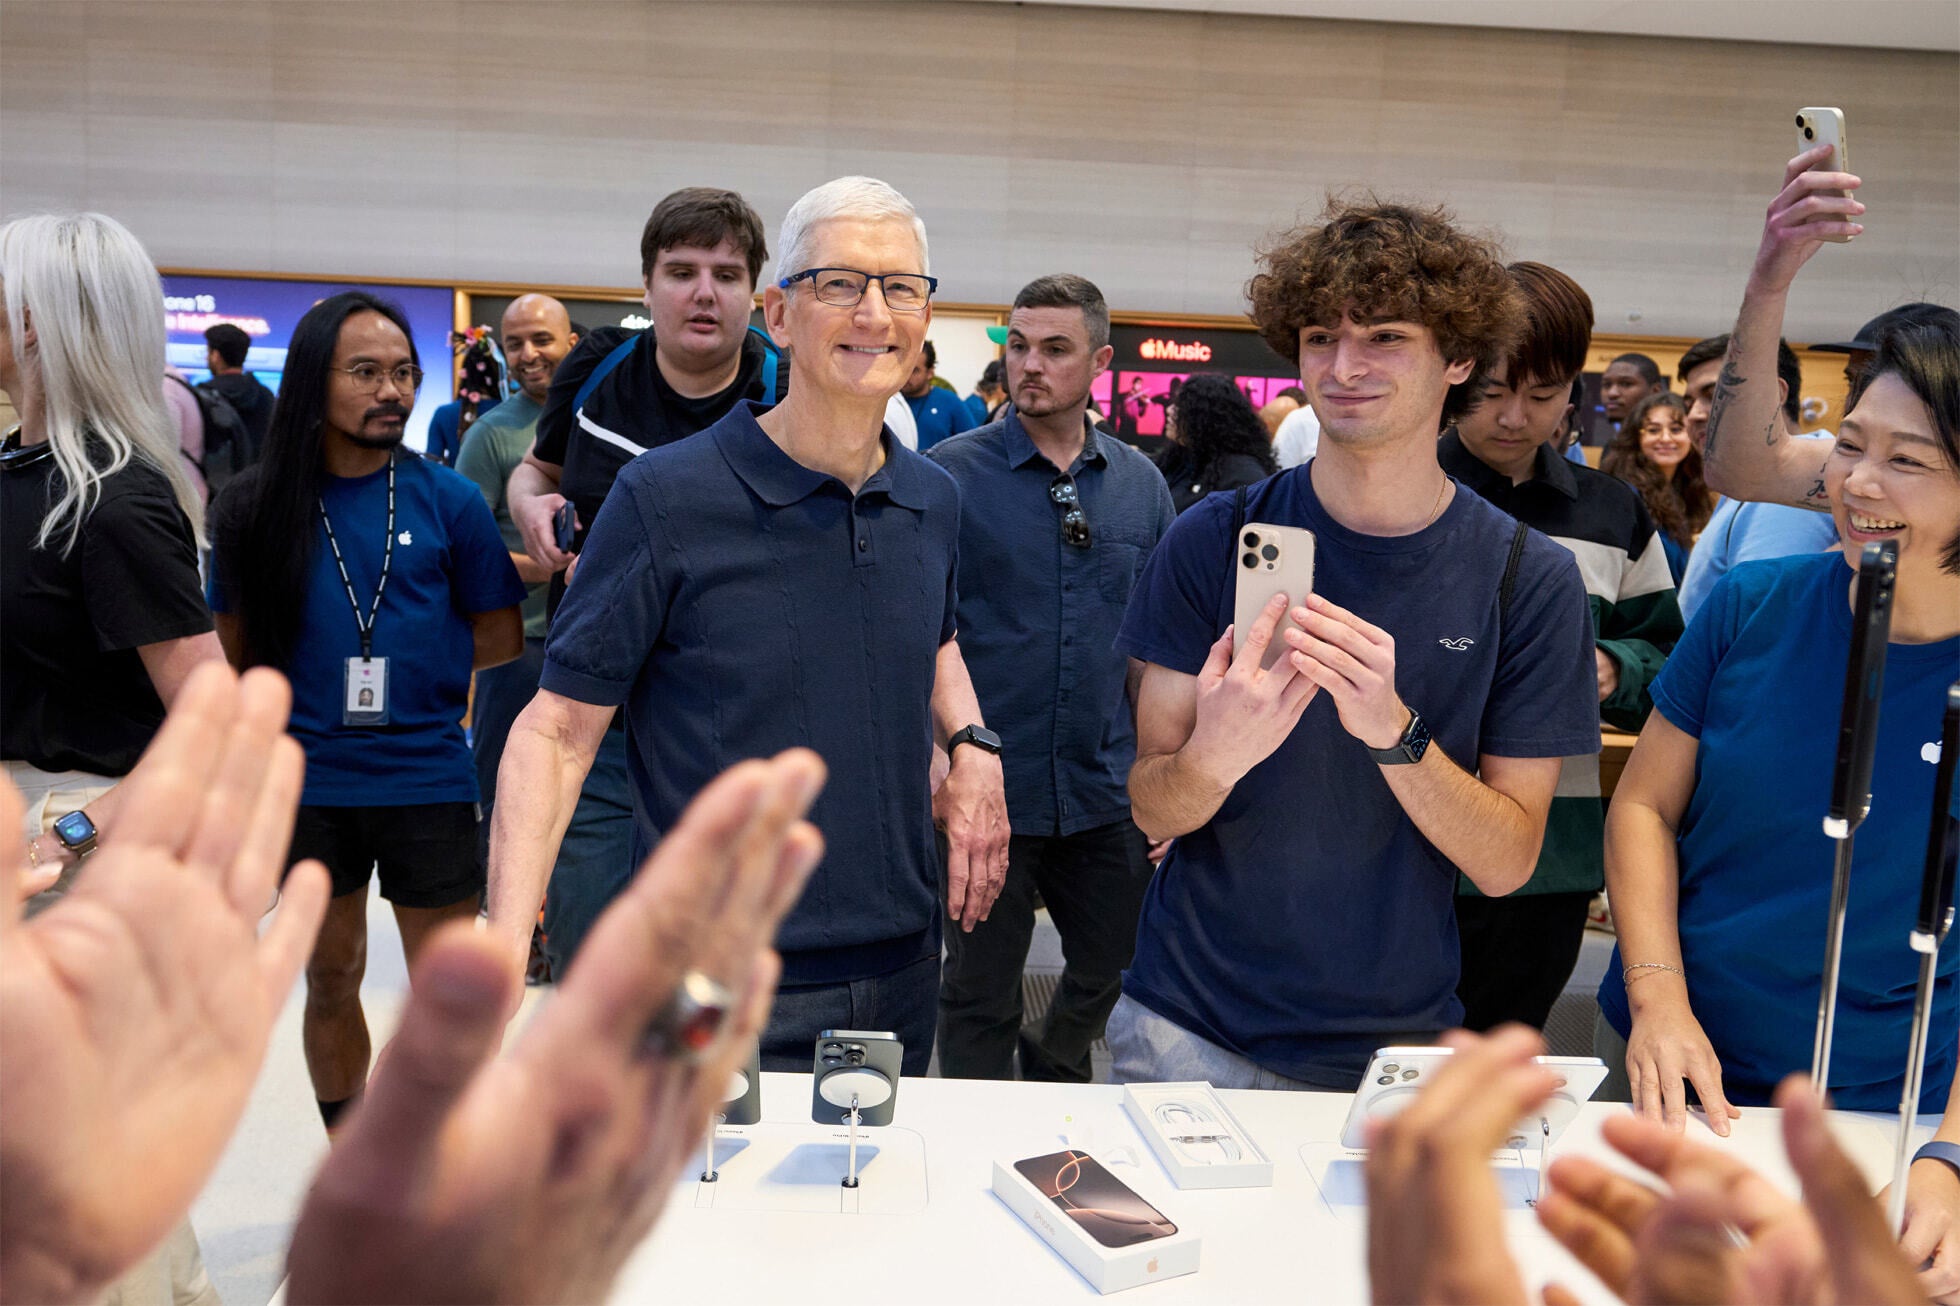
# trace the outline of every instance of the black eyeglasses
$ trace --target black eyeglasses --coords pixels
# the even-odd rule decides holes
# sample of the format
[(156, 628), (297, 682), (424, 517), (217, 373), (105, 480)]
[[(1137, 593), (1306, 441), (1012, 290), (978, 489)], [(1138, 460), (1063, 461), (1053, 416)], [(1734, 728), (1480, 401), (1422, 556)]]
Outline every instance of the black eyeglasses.
[(1088, 549), (1092, 542), (1091, 531), (1081, 504), (1078, 489), (1074, 479), (1069, 473), (1061, 473), (1050, 483), (1049, 496), (1053, 502), (1066, 509), (1062, 519), (1062, 537), (1068, 545)]
[(871, 282), (878, 281), (888, 310), (899, 313), (918, 313), (924, 310), (937, 287), (937, 279), (921, 274), (890, 273), (871, 274), (849, 268), (814, 268), (779, 279), (778, 287), (787, 290), (799, 281), (810, 280), (818, 302), (839, 307), (855, 307), (867, 292)]

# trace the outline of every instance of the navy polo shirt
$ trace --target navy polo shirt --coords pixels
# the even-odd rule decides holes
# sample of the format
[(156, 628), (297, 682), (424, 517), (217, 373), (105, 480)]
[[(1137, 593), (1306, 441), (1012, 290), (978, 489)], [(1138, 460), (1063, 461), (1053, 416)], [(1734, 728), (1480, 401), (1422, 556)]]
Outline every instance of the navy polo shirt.
[(954, 634), (959, 492), (949, 477), (884, 431), (886, 461), (854, 496), (839, 480), (794, 462), (756, 424), (765, 406), (744, 401), (700, 435), (646, 452), (622, 470), (586, 538), (578, 570), (552, 625), (541, 687), (584, 703), (625, 707), (638, 860), (713, 776), (739, 761), (806, 745), (821, 754), (831, 774), (810, 816), (826, 838), (825, 856), (777, 938), (786, 983), (832, 982), (880, 975), (939, 952), (938, 872), (930, 808), (931, 697), (938, 651)]
[(1061, 836), (1126, 819), (1131, 815), (1126, 781), (1135, 755), (1134, 722), (1124, 690), (1128, 659), (1113, 648), (1137, 575), (1176, 515), (1163, 477), (1144, 454), (1089, 427), (1082, 452), (1070, 467), (1092, 538), (1089, 548), (1068, 545), (1062, 536), (1063, 509), (1049, 498), (1058, 471), (1036, 447), (1015, 415), (940, 443), (927, 455), (954, 476), (962, 501), (958, 583), (961, 650), (988, 725), (1002, 736), (1007, 805), (1014, 834)]

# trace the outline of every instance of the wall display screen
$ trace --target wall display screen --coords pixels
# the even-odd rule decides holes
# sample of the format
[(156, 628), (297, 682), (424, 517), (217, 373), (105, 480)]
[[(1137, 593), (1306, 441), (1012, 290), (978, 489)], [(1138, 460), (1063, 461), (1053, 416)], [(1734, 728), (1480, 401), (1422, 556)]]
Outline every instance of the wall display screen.
[[(636, 300), (606, 300), (557, 296), (575, 325), (588, 330), (611, 326), (640, 330), (650, 325), (644, 305)], [(502, 313), (517, 296), (505, 294), (473, 294), (469, 296), (471, 325), (490, 327), (494, 337), (500, 339)]]
[(1118, 324), (1110, 329), (1114, 353), (1109, 372), (1099, 379), (1094, 393), (1097, 406), (1108, 415), (1117, 435), (1152, 452), (1163, 443), (1165, 415), (1175, 388), (1189, 375), (1208, 372), (1232, 376), (1256, 410), (1287, 387), (1300, 385), (1297, 364), (1274, 353), (1253, 330)]
[(397, 286), (343, 281), (302, 281), (166, 274), (162, 277), (165, 299), (168, 362), (196, 382), (209, 377), (204, 330), (225, 321), (241, 327), (252, 339), (245, 366), (268, 388), (278, 391), (291, 333), (301, 316), (318, 301), (344, 290), (365, 290), (397, 305), (410, 323), (413, 342), (425, 376), (407, 426), (406, 443), (418, 449), (424, 447), (432, 412), (455, 397), (449, 338), (453, 327), (454, 293), (449, 288)]

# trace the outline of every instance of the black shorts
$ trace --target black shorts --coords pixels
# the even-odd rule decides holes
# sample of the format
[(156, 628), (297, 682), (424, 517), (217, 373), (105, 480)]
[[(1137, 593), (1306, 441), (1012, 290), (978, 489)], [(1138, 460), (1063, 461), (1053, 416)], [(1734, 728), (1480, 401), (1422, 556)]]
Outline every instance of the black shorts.
[(476, 804), (469, 801), (397, 806), (300, 806), (287, 866), (309, 858), (321, 861), (330, 871), (334, 898), (364, 890), (371, 875), (378, 871), (382, 896), (399, 907), (442, 908), (481, 895), (485, 879), (475, 857)]

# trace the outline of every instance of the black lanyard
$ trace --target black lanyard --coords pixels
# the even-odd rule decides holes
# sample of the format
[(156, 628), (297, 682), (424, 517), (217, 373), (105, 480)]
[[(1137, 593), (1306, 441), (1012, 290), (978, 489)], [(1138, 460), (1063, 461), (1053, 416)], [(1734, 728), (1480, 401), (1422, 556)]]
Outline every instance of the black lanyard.
[(365, 621), (322, 497), (319, 502), (321, 516), (346, 594), (353, 610), (360, 636), (363, 661), (372, 658), (372, 632), (390, 571), (395, 533), (395, 463), (391, 456), (387, 471), (387, 521), (383, 563), (372, 605)]

